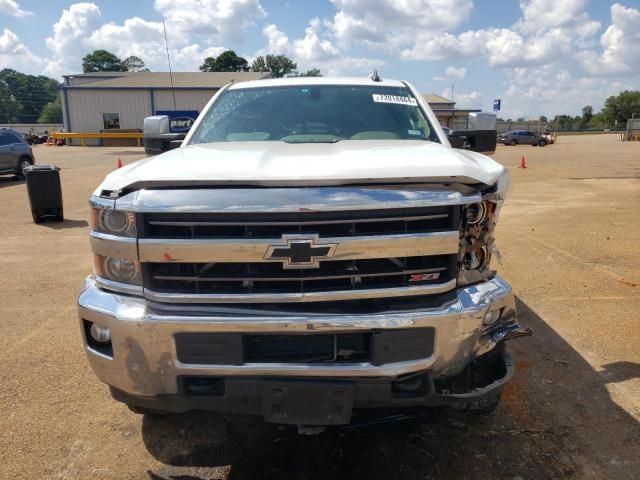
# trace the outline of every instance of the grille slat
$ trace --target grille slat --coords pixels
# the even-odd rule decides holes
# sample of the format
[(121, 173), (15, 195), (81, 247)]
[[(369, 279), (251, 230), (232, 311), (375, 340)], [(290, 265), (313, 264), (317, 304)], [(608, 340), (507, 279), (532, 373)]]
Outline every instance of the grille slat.
[[(349, 290), (425, 285), (445, 282), (451, 279), (449, 255), (395, 259), (400, 266), (388, 259), (378, 259), (322, 262), (319, 269), (306, 269), (284, 270), (279, 263), (220, 263), (210, 264), (188, 263), (147, 263), (143, 264), (148, 287), (157, 292), (180, 293), (190, 293), (195, 289), (199, 293), (228, 293), (247, 294), (259, 292), (297, 293), (320, 291)], [(412, 276), (436, 274), (433, 278), (411, 282)]]
[(431, 232), (452, 228), (454, 223), (453, 207), (425, 207), (421, 208), (363, 211), (329, 212), (303, 212), (252, 214), (205, 214), (199, 213), (159, 214), (149, 213), (145, 215), (143, 238), (190, 238), (194, 239), (217, 238), (276, 238), (286, 234), (316, 233), (323, 237), (348, 237), (378, 234), (397, 234)]

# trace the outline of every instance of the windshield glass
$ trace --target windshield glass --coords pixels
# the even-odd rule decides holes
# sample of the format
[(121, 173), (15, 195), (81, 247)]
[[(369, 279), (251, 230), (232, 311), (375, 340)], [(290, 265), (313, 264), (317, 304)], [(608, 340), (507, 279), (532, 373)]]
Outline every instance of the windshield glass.
[(282, 141), (290, 143), (332, 143), (343, 140), (398, 139), (439, 141), (435, 132), (409, 89), (404, 87), (355, 86), (336, 85), (298, 85), (227, 90), (223, 92), (206, 114), (191, 139), (190, 144), (217, 142), (240, 141)]

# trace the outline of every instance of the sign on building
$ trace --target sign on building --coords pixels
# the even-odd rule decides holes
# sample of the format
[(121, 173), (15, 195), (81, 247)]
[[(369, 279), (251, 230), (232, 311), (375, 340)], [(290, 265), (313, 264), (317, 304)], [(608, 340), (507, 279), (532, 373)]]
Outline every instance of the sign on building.
[(172, 133), (179, 133), (188, 132), (198, 116), (199, 112), (197, 111), (189, 111), (167, 110), (161, 110), (154, 113), (157, 115), (165, 115), (169, 117), (170, 131)]

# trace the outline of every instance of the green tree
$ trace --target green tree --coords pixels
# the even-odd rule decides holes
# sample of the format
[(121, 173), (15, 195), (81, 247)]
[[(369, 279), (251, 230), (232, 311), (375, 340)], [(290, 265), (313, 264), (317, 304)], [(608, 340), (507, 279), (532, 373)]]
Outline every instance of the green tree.
[(311, 68), (313, 69), (310, 69), (305, 72), (300, 73), (296, 76), (303, 77), (321, 77), (322, 75), (319, 69), (315, 68)]
[(604, 120), (608, 122), (612, 126), (622, 126), (626, 125), (627, 120), (631, 118), (634, 113), (636, 117), (640, 117), (640, 91), (631, 91), (625, 90), (618, 95), (609, 97), (606, 101), (602, 113)]
[(100, 72), (118, 72), (127, 71), (127, 70), (122, 61), (114, 54), (105, 50), (96, 50), (82, 58), (83, 73)]
[(150, 70), (146, 66), (143, 60), (136, 56), (129, 56), (121, 62), (126, 71), (133, 72), (149, 72)]
[(216, 57), (209, 57), (205, 58), (203, 64), (198, 68), (203, 72), (236, 72), (249, 71), (249, 67), (248, 62), (244, 58), (237, 56), (235, 52), (231, 50), (227, 50)]
[(590, 105), (588, 105), (582, 108), (582, 116), (580, 119), (579, 124), (580, 128), (588, 128), (589, 125), (592, 119), (594, 114), (593, 111), (593, 107)]
[(36, 122), (45, 104), (55, 100), (58, 95), (58, 89), (60, 85), (56, 80), (43, 76), (37, 76), (24, 74), (11, 69), (2, 69), (0, 73), (0, 114), (7, 122), (16, 123), (32, 123)]
[(63, 120), (61, 102), (60, 97), (56, 97), (54, 101), (49, 103), (45, 105), (39, 118), (38, 119), (38, 123), (62, 123)]
[(258, 57), (254, 59), (251, 65), (251, 70), (255, 72), (268, 72), (269, 70), (264, 56), (259, 56)]
[(8, 86), (4, 81), (0, 81), (0, 123), (18, 123), (19, 114), (22, 106), (14, 99)]
[(272, 77), (276, 78), (280, 78), (296, 72), (297, 64), (285, 55), (266, 55), (266, 57), (259, 56), (252, 62), (251, 69), (252, 71), (265, 72), (265, 71), (270, 72)]

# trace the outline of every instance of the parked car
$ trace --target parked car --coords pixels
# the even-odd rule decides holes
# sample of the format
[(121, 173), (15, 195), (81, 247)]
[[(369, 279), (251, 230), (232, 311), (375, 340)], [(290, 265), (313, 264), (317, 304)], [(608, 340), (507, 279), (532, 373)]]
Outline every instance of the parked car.
[[(505, 350), (505, 342), (532, 333), (518, 324), (513, 289), (490, 267), (496, 222), (509, 185), (509, 172), (483, 153), (495, 151), (496, 130), (465, 132), (469, 148), (454, 149), (422, 95), (409, 83), (374, 77), (368, 79), (292, 78), (230, 83), (207, 106), (178, 148), (176, 141), (156, 143), (158, 148), (172, 149), (110, 173), (90, 199), (93, 223), (90, 235), (96, 268), (79, 296), (79, 323), (87, 356), (96, 375), (110, 386), (112, 396), (135, 412), (156, 415), (199, 409), (259, 415), (271, 423), (297, 425), (302, 433), (315, 433), (323, 426), (349, 424), (359, 411), (379, 407), (406, 409), (443, 406), (483, 415), (497, 407), (502, 389), (515, 373), (514, 363)], [(158, 138), (168, 131), (168, 121), (145, 121), (147, 138)]]
[(24, 178), (24, 169), (30, 165), (33, 165), (35, 160), (31, 147), (20, 132), (7, 128), (0, 128), (0, 175), (10, 174), (14, 174), (20, 179)]
[(518, 145), (530, 145), (543, 147), (551, 142), (544, 136), (538, 135), (530, 131), (519, 130), (502, 133), (498, 137), (498, 142), (507, 145), (515, 146)]

